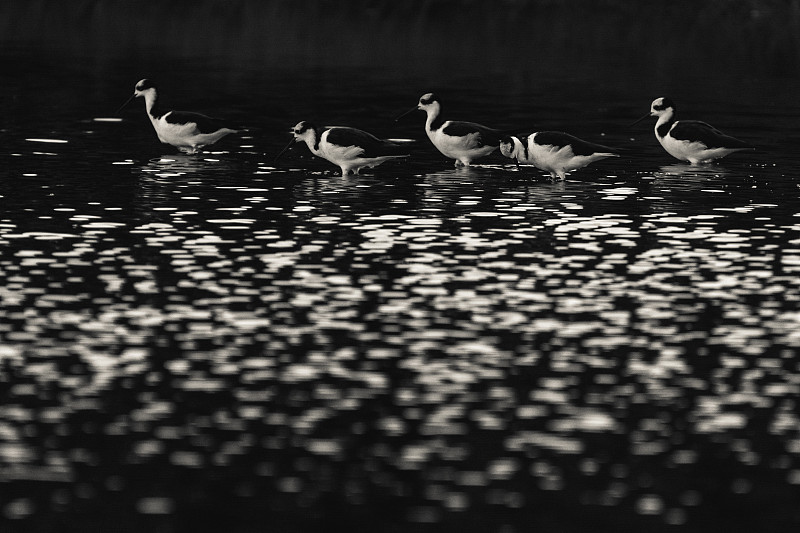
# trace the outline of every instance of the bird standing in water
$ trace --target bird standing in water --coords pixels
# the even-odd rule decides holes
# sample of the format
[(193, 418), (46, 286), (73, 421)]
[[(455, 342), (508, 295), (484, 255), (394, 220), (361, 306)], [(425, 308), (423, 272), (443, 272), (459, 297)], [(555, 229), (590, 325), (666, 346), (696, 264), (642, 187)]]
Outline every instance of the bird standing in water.
[(427, 93), (420, 98), (417, 106), (398, 116), (396, 120), (418, 109), (426, 111), (427, 117), (425, 127), (426, 134), (437, 149), (445, 156), (455, 160), (455, 165), (469, 166), (473, 160), (490, 154), (497, 149), (502, 134), (497, 130), (478, 124), (470, 122), (445, 120), (441, 117), (441, 104), (436, 96), (432, 93)]
[(136, 85), (133, 95), (119, 108), (118, 113), (136, 97), (143, 97), (145, 101), (147, 114), (161, 142), (177, 147), (180, 151), (189, 154), (194, 154), (204, 147), (215, 143), (227, 135), (238, 131), (219, 119), (212, 118), (199, 113), (161, 109), (159, 104), (157, 87), (150, 79), (142, 79)]
[(563, 132), (551, 131), (543, 131), (534, 133), (521, 139), (514, 136), (506, 136), (500, 142), (500, 148), (501, 154), (523, 164), (531, 164), (542, 170), (548, 171), (553, 179), (558, 178), (565, 179), (567, 172), (584, 167), (595, 161), (618, 156), (615, 150), (605, 146), (588, 142)]
[(678, 159), (693, 164), (707, 163), (726, 156), (734, 152), (755, 149), (743, 141), (724, 134), (712, 126), (704, 122), (692, 120), (675, 120), (675, 105), (669, 98), (659, 97), (652, 102), (650, 112), (636, 121), (632, 125), (652, 116), (658, 117), (654, 129), (656, 138), (662, 146), (669, 154)]
[(314, 155), (323, 158), (340, 167), (343, 177), (349, 173), (358, 174), (363, 167), (371, 168), (391, 159), (409, 157), (406, 148), (401, 143), (380, 139), (369, 133), (355, 128), (338, 126), (321, 128), (307, 121), (300, 121), (292, 130), (293, 138), (279, 154), (275, 159), (279, 157), (296, 142), (304, 141)]

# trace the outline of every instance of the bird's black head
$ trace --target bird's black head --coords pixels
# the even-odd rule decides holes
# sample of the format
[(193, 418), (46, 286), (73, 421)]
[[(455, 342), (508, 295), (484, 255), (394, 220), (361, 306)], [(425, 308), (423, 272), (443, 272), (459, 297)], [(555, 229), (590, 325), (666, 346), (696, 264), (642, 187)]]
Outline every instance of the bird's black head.
[(301, 121), (292, 128), (292, 133), (298, 136), (302, 135), (308, 132), (312, 132), (317, 130), (315, 125), (308, 121)]
[(664, 97), (660, 97), (653, 101), (652, 106), (651, 105), (653, 111), (660, 112), (670, 108), (675, 108), (675, 106), (671, 99)]
[(514, 151), (515, 147), (514, 136), (506, 135), (502, 137), (501, 136), (500, 145), (499, 144), (501, 154), (506, 157), (513, 158)]
[(152, 80), (148, 79), (142, 79), (137, 83), (135, 87), (135, 91), (140, 92), (145, 91), (149, 89), (156, 89), (156, 84)]
[(432, 93), (427, 93), (420, 98), (419, 103), (420, 107), (428, 106), (438, 102), (438, 98)]

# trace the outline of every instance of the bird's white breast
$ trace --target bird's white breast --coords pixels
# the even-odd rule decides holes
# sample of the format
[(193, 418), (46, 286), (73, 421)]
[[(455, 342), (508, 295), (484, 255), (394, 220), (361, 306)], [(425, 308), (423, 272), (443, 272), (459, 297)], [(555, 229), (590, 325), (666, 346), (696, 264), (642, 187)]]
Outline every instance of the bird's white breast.
[(663, 148), (671, 155), (679, 160), (690, 161), (700, 156), (708, 150), (705, 144), (699, 141), (678, 140), (672, 137), (669, 133), (661, 138), (659, 135), (658, 139)]
[(529, 156), (532, 161), (532, 163), (546, 170), (550, 168), (562, 165), (575, 156), (570, 146), (558, 147), (550, 145), (542, 145), (532, 142), (529, 146)]
[(160, 141), (164, 143), (175, 145), (185, 145), (193, 137), (200, 134), (195, 123), (176, 124), (166, 121), (167, 114), (161, 117), (151, 119)]
[(318, 155), (336, 164), (351, 161), (358, 158), (364, 153), (364, 149), (358, 146), (342, 146), (331, 143), (327, 141), (327, 131), (322, 134), (321, 139), (319, 144)]
[(428, 130), (427, 133), (433, 144), (446, 156), (456, 159), (468, 155), (487, 153), (492, 151), (496, 148), (492, 146), (479, 146), (479, 142), (480, 132), (475, 132), (461, 137), (447, 135), (443, 131), (448, 123), (445, 123), (445, 125), (436, 130)]

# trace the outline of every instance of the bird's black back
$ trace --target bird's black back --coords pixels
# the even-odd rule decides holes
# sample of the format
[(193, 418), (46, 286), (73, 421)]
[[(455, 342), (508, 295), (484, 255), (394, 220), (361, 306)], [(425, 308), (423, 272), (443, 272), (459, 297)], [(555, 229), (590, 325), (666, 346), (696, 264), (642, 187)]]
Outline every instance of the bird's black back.
[(181, 111), (173, 111), (166, 114), (165, 120), (172, 124), (181, 124), (194, 123), (200, 132), (205, 134), (214, 132), (223, 128), (238, 129), (225, 121), (220, 119), (209, 117), (200, 113)]
[(674, 127), (670, 130), (670, 134), (676, 139), (692, 142), (699, 141), (709, 148), (752, 148), (749, 144), (730, 136), (724, 134), (712, 126), (702, 121), (687, 120), (682, 120), (675, 123)]
[(479, 133), (478, 144), (484, 146), (498, 146), (501, 140), (505, 136), (502, 132), (476, 123), (459, 121), (449, 121), (442, 132), (451, 136), (462, 137), (472, 134)]
[(329, 143), (344, 147), (353, 146), (357, 146), (364, 149), (363, 157), (377, 157), (391, 155), (404, 155), (408, 153), (406, 147), (400, 144), (378, 138), (367, 132), (355, 128), (337, 127), (333, 127), (328, 130), (326, 139)]
[(567, 133), (556, 131), (544, 131), (536, 134), (535, 141), (538, 144), (555, 146), (562, 148), (566, 146), (570, 146), (574, 154), (580, 156), (588, 156), (598, 153), (616, 153), (616, 150), (603, 145), (598, 144), (585, 141)]

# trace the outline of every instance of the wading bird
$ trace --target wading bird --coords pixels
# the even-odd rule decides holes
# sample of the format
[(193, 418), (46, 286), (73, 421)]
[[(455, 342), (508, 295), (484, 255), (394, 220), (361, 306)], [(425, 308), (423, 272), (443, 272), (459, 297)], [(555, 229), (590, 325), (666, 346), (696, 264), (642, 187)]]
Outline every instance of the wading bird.
[(707, 123), (693, 120), (675, 120), (675, 104), (669, 98), (659, 97), (652, 102), (650, 112), (636, 121), (632, 125), (652, 116), (658, 117), (654, 129), (656, 137), (661, 145), (669, 154), (678, 159), (693, 164), (707, 163), (726, 156), (736, 151), (749, 150), (755, 149), (743, 141), (724, 134)]
[(161, 109), (159, 104), (157, 87), (151, 80), (143, 79), (136, 84), (133, 95), (118, 109), (117, 114), (136, 97), (141, 97), (145, 99), (146, 111), (160, 141), (176, 147), (182, 152), (189, 154), (197, 153), (201, 148), (215, 143), (225, 136), (238, 131), (219, 119), (212, 118), (199, 113)]
[(436, 148), (445, 156), (455, 160), (455, 165), (469, 166), (473, 160), (490, 154), (497, 149), (502, 134), (497, 130), (471, 122), (444, 120), (441, 116), (441, 104), (433, 93), (427, 93), (420, 98), (417, 107), (413, 108), (397, 117), (395, 121), (417, 109), (426, 111), (427, 116), (425, 127), (427, 135)]
[(374, 167), (388, 160), (397, 158), (408, 157), (407, 148), (400, 143), (387, 140), (380, 139), (369, 133), (355, 128), (339, 126), (320, 128), (307, 121), (300, 121), (291, 131), (293, 138), (278, 155), (277, 159), (296, 142), (304, 141), (314, 155), (323, 158), (340, 167), (343, 176), (350, 173), (358, 174), (361, 168)]
[(542, 170), (548, 171), (553, 179), (557, 178), (564, 179), (567, 172), (584, 167), (595, 161), (618, 156), (615, 150), (605, 146), (588, 142), (563, 132), (551, 131), (535, 132), (521, 139), (515, 136), (505, 136), (500, 142), (500, 150), (502, 155), (516, 160), (518, 164), (531, 164)]

